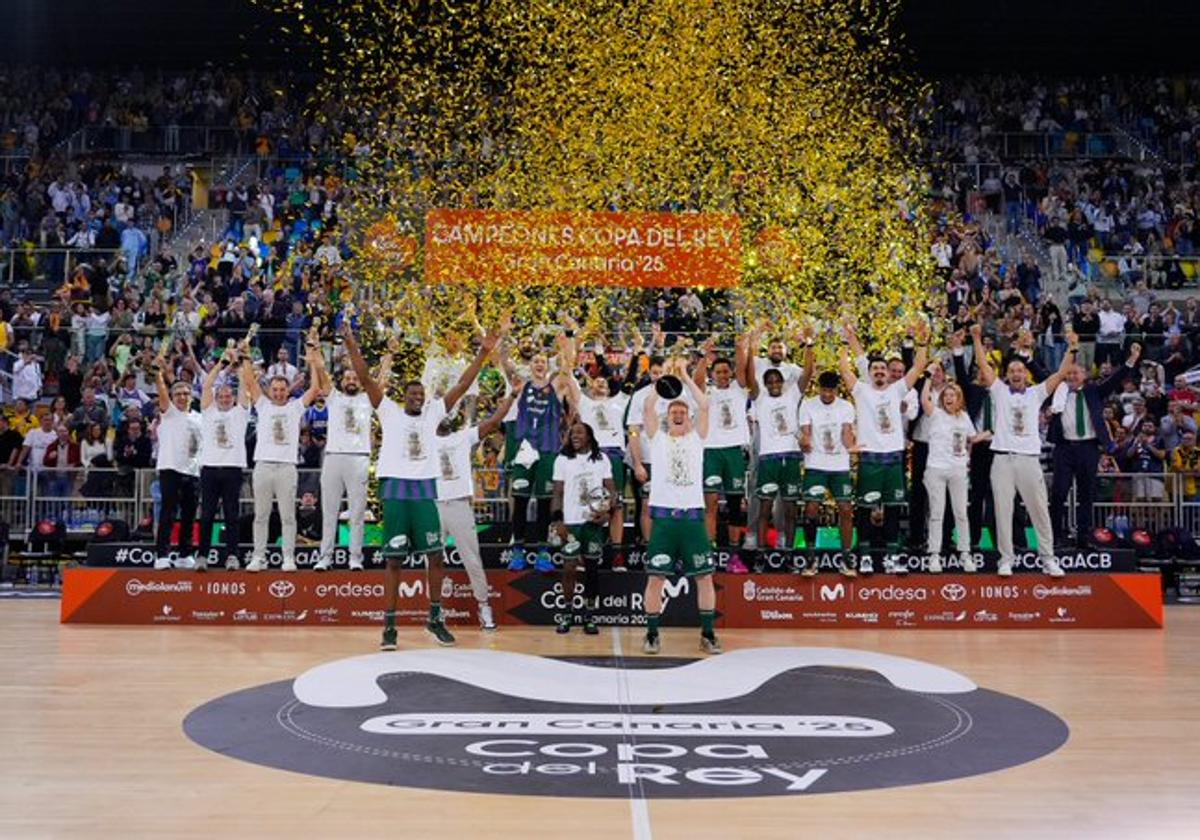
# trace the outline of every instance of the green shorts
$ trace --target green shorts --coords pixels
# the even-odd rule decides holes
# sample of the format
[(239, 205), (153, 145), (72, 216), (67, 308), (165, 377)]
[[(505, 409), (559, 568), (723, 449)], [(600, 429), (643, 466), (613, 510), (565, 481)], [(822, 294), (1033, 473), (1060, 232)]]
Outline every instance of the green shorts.
[(804, 474), (802, 495), (806, 501), (817, 501), (810, 496), (809, 491), (817, 487), (824, 487), (826, 491), (826, 498), (831, 497), (836, 501), (850, 501), (853, 497), (853, 484), (849, 471), (827, 471), (812, 469), (807, 469)]
[(383, 500), (382, 553), (385, 557), (392, 557), (427, 553), (442, 549), (441, 526), (436, 501), (427, 499), (414, 500)]
[(513, 462), (509, 468), (509, 485), (514, 496), (541, 498), (550, 498), (553, 493), (553, 469), (555, 458), (555, 453), (541, 453), (539, 458), (531, 467), (525, 467)]
[(906, 491), (903, 460), (882, 462), (870, 460), (861, 460), (858, 469), (856, 493), (861, 504), (865, 494), (876, 492), (881, 494), (880, 504), (888, 505), (903, 505), (906, 501)]
[(619, 497), (623, 497), (626, 480), (626, 465), (624, 461), (623, 453), (616, 449), (604, 449), (603, 451), (607, 456), (610, 462), (612, 470), (612, 476), (616, 493)]
[(653, 520), (650, 539), (646, 552), (646, 571), (647, 575), (671, 576), (681, 572), (686, 576), (697, 576), (711, 574), (715, 569), (715, 562), (702, 513), (698, 518), (685, 518), (663, 517), (652, 511)]
[(732, 495), (743, 495), (745, 491), (745, 482), (747, 466), (745, 451), (739, 445), (725, 448), (705, 449), (703, 465), (704, 473), (704, 493)]
[(785, 500), (797, 500), (801, 492), (801, 480), (802, 458), (798, 455), (769, 455), (759, 458), (756, 491), (759, 497), (770, 498), (777, 496)]
[(598, 558), (602, 556), (604, 545), (606, 541), (606, 527), (595, 523), (586, 523), (566, 526), (571, 539), (563, 548), (562, 554), (565, 559), (575, 559), (581, 556), (588, 558)]

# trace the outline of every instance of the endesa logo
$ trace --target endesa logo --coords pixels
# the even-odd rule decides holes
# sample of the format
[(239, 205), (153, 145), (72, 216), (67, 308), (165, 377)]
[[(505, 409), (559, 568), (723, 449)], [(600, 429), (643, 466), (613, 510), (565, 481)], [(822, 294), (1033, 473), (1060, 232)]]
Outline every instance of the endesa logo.
[(924, 587), (914, 586), (888, 585), (883, 587), (873, 586), (858, 586), (855, 590), (857, 599), (865, 601), (873, 600), (884, 601), (926, 601), (929, 597), (929, 591)]
[[(183, 723), (189, 738), (227, 757), (327, 778), (447, 791), (553, 797), (679, 799), (790, 796), (942, 781), (1003, 769), (1044, 756), (1066, 742), (1067, 728), (1056, 716), (1026, 701), (980, 688), (963, 675), (929, 663), (862, 650), (774, 647), (733, 651), (704, 661), (631, 668), (619, 660), (577, 662), (490, 650), (415, 650), (360, 656), (319, 665), (294, 679), (237, 691), (194, 710)], [(863, 613), (861, 620), (873, 624), (876, 613)], [(624, 687), (615, 697), (614, 679)]]
[[(321, 598), (383, 598), (385, 594), (385, 588), (383, 584), (374, 584), (351, 582), (346, 582), (339, 584), (319, 584), (314, 587), (314, 594)], [(423, 582), (417, 581), (411, 583), (402, 581), (400, 585), (400, 595), (410, 597), (422, 593), (424, 589)]]

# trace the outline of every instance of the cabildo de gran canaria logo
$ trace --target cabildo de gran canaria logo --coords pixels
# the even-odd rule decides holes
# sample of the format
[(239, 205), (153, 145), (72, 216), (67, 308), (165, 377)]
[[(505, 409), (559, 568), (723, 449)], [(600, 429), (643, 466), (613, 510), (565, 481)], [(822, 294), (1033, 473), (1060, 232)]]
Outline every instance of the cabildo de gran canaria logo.
[(598, 658), (563, 660), (496, 651), (416, 650), (348, 658), (319, 666), (294, 679), (256, 687), (218, 698), (191, 712), (183, 726), (195, 742), (223, 754), (267, 766), (338, 779), (442, 790), (565, 797), (704, 798), (812, 794), (934, 782), (999, 770), (1043, 757), (1067, 741), (1068, 728), (1056, 715), (1025, 701), (978, 687), (966, 677), (936, 665), (857, 649), (775, 647), (742, 650), (702, 661)]

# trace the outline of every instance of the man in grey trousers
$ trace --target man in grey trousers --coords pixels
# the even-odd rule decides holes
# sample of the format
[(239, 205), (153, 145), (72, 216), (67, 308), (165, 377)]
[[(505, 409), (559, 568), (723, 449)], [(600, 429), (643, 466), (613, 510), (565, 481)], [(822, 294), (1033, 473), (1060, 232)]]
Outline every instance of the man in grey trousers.
[(314, 373), (328, 409), (327, 439), (321, 473), (322, 536), (318, 560), (313, 567), (316, 572), (331, 569), (333, 549), (337, 542), (339, 512), (344, 491), (348, 501), (350, 533), (349, 554), (349, 569), (357, 571), (363, 569), (364, 519), (367, 505), (369, 470), (371, 451), (371, 420), (373, 408), (353, 369), (346, 367), (341, 378), (341, 389), (335, 389), (331, 378), (319, 358)]
[(1012, 574), (1015, 557), (1013, 546), (1013, 512), (1016, 495), (1020, 495), (1034, 525), (1043, 572), (1052, 577), (1062, 577), (1064, 573), (1054, 554), (1054, 542), (1047, 490), (1040, 463), (1041, 441), (1039, 423), (1041, 406), (1073, 367), (1079, 340), (1073, 332), (1068, 335), (1070, 346), (1059, 369), (1042, 383), (1030, 385), (1030, 373), (1019, 357), (1010, 357), (1005, 363), (1003, 381), (993, 370), (983, 347), (981, 325), (975, 324), (971, 329), (981, 382), (989, 391), (993, 400), (995, 425), (992, 441), (993, 460), (990, 477), (995, 504), (999, 575), (1006, 578)]
[[(252, 479), (254, 501), (253, 548), (252, 557), (246, 568), (247, 573), (266, 570), (266, 550), (270, 512), (273, 500), (278, 504), (282, 526), (282, 572), (295, 572), (297, 466), (301, 420), (306, 409), (319, 394), (317, 378), (313, 373), (308, 389), (298, 399), (288, 399), (291, 383), (281, 375), (268, 379), (265, 395), (257, 379), (248, 347), (243, 347), (241, 373), (243, 384), (257, 414), (256, 441)], [(315, 343), (309, 342), (306, 355), (310, 368), (316, 366), (318, 350)]]
[(499, 403), (495, 412), (481, 424), (453, 431), (455, 415), (448, 415), (438, 426), (436, 447), (438, 456), (437, 505), (444, 544), (447, 536), (451, 537), (467, 572), (478, 607), (478, 619), (483, 630), (493, 631), (497, 628), (488, 598), (488, 583), (483, 569), (473, 503), (474, 489), (471, 456), (474, 446), (499, 429), (509, 409), (521, 391), (522, 383), (517, 383)]

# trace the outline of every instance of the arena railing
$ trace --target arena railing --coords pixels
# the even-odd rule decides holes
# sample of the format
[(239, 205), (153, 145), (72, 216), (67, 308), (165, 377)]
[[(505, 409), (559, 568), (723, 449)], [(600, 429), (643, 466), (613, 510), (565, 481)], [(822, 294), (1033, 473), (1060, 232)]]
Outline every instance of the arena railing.
[[(133, 532), (144, 519), (156, 520), (160, 501), (156, 470), (91, 467), (62, 470), (0, 470), (0, 518), (9, 523), (11, 539), (24, 540), (42, 520), (62, 521), (69, 536), (77, 538), (92, 534), (99, 523), (112, 518), (124, 521)], [(1181, 525), (1200, 537), (1200, 477), (1168, 472), (1100, 474), (1097, 478), (1097, 497), (1093, 509), (1094, 524), (1115, 529), (1144, 528), (1153, 533)], [(473, 470), (477, 522), (507, 524), (511, 509), (505, 471), (497, 467), (478, 467)], [(300, 467), (297, 498), (310, 491), (320, 500), (320, 469)], [(245, 472), (240, 507), (242, 516), (254, 513), (250, 471)], [(631, 490), (625, 488), (626, 524), (633, 522)], [(1068, 502), (1070, 521), (1074, 522), (1076, 502), (1073, 493)]]
[(0, 248), (0, 286), (18, 291), (31, 290), (42, 292), (52, 292), (68, 282), (80, 264), (104, 259), (110, 263), (116, 260), (121, 254), (121, 250), (58, 248)]
[[(1200, 255), (1129, 254), (1121, 252), (1105, 252), (1098, 261), (1102, 264), (1110, 263), (1116, 266), (1116, 274), (1114, 279), (1131, 285), (1140, 280), (1145, 280), (1153, 288), (1166, 288), (1172, 274), (1176, 277), (1175, 283), (1182, 283), (1180, 287), (1200, 284)], [(1179, 272), (1173, 272), (1174, 267), (1178, 267)]]

